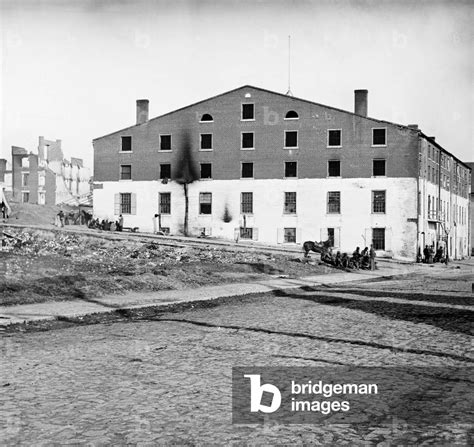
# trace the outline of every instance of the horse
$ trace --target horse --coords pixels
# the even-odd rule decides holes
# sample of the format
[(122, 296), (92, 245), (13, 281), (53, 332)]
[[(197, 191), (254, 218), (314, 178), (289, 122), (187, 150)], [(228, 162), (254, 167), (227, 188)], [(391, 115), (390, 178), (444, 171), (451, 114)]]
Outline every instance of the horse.
[(331, 243), (329, 239), (326, 241), (319, 242), (315, 241), (307, 241), (303, 243), (303, 251), (305, 252), (304, 257), (309, 257), (309, 252), (312, 251), (322, 254), (324, 252), (329, 251), (327, 250), (331, 247)]

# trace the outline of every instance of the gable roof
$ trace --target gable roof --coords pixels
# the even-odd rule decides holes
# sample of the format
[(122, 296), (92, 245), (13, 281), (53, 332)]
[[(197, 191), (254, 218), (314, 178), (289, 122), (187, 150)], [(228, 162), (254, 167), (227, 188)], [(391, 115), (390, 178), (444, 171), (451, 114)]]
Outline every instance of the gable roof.
[(356, 114), (352, 112), (305, 99), (292, 96), (249, 85), (242, 86), (191, 104), (174, 110), (150, 119), (146, 122), (141, 124), (136, 124), (110, 133), (100, 137), (94, 138), (93, 141), (95, 141), (117, 133), (125, 131), (159, 119), (180, 111), (196, 106), (205, 102), (213, 100), (237, 91), (250, 88), (259, 91), (297, 101), (304, 102), (304, 103), (326, 108), (332, 110), (372, 120), (380, 123), (392, 125), (407, 129), (414, 130), (407, 126), (387, 121)]
[(245, 85), (222, 93), (174, 110), (150, 119), (146, 122), (141, 124), (136, 124), (110, 133), (92, 140), (93, 142), (109, 136), (118, 133), (140, 126), (167, 116), (180, 111), (196, 106), (205, 102), (213, 100), (237, 91), (249, 88), (258, 91), (278, 96), (312, 105), (314, 105), (347, 114), (371, 120), (383, 124), (394, 126), (414, 132), (416, 132), (422, 137), (441, 150), (450, 155), (458, 162), (462, 164), (469, 169), (467, 165), (445, 149), (430, 137), (426, 135), (419, 129), (415, 129), (406, 125), (401, 124), (357, 114), (356, 113), (319, 103), (305, 99), (296, 97), (250, 85)]

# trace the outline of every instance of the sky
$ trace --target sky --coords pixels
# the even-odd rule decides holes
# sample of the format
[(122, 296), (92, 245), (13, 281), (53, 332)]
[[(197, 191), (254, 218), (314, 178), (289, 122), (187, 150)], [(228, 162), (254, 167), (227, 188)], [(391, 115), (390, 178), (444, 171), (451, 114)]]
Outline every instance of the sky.
[(92, 139), (135, 124), (135, 99), (150, 99), (150, 118), (247, 84), (282, 93), (288, 91), (288, 36), (291, 35), (291, 90), (296, 97), (352, 111), (354, 89), (369, 89), (368, 116), (402, 124), (418, 124), (422, 131), (463, 161), (474, 161), (473, 114), (473, 58), (474, 1), (299, 0), (273, 1), (69, 0), (1, 0), (1, 83), (0, 158), (10, 158), (12, 144), (37, 153), (39, 135), (51, 140), (61, 139), (65, 156), (83, 158), (87, 166), (92, 167), (93, 159)]

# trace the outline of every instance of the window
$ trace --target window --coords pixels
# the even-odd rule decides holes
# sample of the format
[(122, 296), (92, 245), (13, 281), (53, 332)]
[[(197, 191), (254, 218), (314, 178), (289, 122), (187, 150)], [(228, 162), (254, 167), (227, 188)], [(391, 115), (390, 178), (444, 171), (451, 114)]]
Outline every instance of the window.
[(212, 134), (201, 134), (200, 137), (200, 146), (201, 150), (212, 150)]
[(45, 173), (43, 172), (39, 174), (38, 185), (41, 186), (45, 186)]
[(285, 162), (285, 176), (286, 178), (297, 177), (297, 162)]
[(23, 173), (22, 176), (22, 186), (24, 187), (28, 186), (29, 174), (30, 173)]
[(203, 179), (211, 179), (212, 177), (212, 164), (210, 163), (201, 163), (200, 166), (200, 178)]
[(296, 192), (285, 192), (284, 203), (284, 213), (287, 214), (296, 214)]
[(339, 191), (335, 192), (334, 191), (332, 192), (328, 192), (327, 212), (330, 213), (334, 213), (336, 214), (340, 213), (341, 207), (341, 195)]
[(335, 229), (333, 228), (327, 228), (327, 236), (329, 243), (330, 247), (334, 247), (335, 245)]
[(160, 164), (160, 179), (167, 179), (171, 178), (171, 164)]
[(296, 131), (285, 131), (285, 148), (297, 148), (298, 146), (298, 132)]
[(28, 203), (29, 201), (29, 192), (24, 191), (23, 193), (22, 191), (22, 202), (24, 203)]
[(385, 250), (385, 228), (373, 228), (372, 233), (372, 243), (374, 250)]
[(373, 162), (373, 176), (385, 176), (386, 174), (386, 161), (383, 159), (374, 159)]
[(123, 180), (131, 180), (131, 165), (121, 165), (120, 168), (120, 179)]
[(384, 128), (376, 128), (372, 129), (373, 134), (372, 135), (372, 145), (375, 146), (385, 146), (386, 144), (386, 129)]
[(212, 193), (206, 193), (200, 193), (199, 196), (199, 213), (202, 214), (212, 214)]
[(337, 130), (328, 130), (328, 147), (341, 147), (341, 130), (339, 129)]
[(243, 149), (254, 149), (254, 133), (252, 132), (242, 132), (242, 136), (241, 147)]
[(171, 135), (169, 134), (163, 134), (165, 135), (160, 135), (160, 150), (164, 151), (166, 150), (167, 151), (171, 150)]
[(213, 117), (209, 114), (205, 113), (207, 114), (203, 114), (200, 121), (203, 122), (211, 122), (213, 121)]
[(340, 161), (338, 160), (331, 160), (329, 161), (328, 162), (328, 176), (331, 177), (340, 177), (341, 173), (340, 172)]
[(43, 205), (45, 204), (45, 192), (39, 192), (38, 195), (38, 204)]
[(171, 214), (171, 193), (167, 192), (168, 193), (159, 193), (159, 210), (160, 214)]
[(131, 193), (121, 193), (120, 196), (120, 214), (131, 214)]
[(372, 212), (375, 213), (385, 213), (386, 211), (386, 191), (372, 191)]
[(121, 139), (121, 151), (124, 152), (128, 152), (132, 151), (132, 137), (130, 136), (122, 136)]
[(251, 192), (242, 192), (241, 195), (241, 213), (244, 214), (252, 214), (253, 212), (253, 193)]
[(241, 177), (244, 178), (253, 178), (253, 163), (249, 162), (243, 162), (242, 164), (242, 168)]
[(290, 110), (292, 111), (288, 111), (285, 116), (285, 119), (298, 119), (299, 117), (296, 111)]
[(240, 228), (240, 238), (243, 239), (253, 239), (253, 228), (241, 227)]
[(253, 120), (255, 119), (254, 112), (254, 104), (242, 104), (242, 120)]
[(284, 228), (284, 242), (287, 243), (296, 243), (296, 228)]

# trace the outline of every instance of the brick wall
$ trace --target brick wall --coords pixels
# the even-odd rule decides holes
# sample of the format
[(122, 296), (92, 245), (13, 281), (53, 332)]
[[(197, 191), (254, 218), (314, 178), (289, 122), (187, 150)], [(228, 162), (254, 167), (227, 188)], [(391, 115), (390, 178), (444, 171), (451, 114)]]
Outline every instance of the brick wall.
[[(185, 132), (190, 134), (194, 161), (196, 167), (203, 162), (212, 162), (213, 179), (240, 179), (241, 162), (254, 162), (254, 178), (284, 178), (284, 161), (298, 161), (298, 178), (325, 178), (327, 174), (327, 160), (341, 160), (341, 177), (351, 178), (372, 177), (372, 159), (382, 158), (387, 160), (387, 177), (417, 177), (418, 132), (411, 130), (285, 96), (249, 87), (245, 87), (149, 121), (95, 140), (94, 145), (94, 177), (96, 181), (119, 181), (120, 164), (132, 164), (132, 180), (156, 180), (159, 175), (159, 163), (171, 163), (175, 168), (179, 151)], [(372, 128), (387, 128), (387, 147), (372, 147)], [(327, 148), (327, 129), (342, 129), (342, 148)], [(298, 149), (284, 149), (284, 130), (298, 130)], [(241, 103), (255, 103), (255, 120), (246, 122), (241, 120)], [(255, 132), (255, 150), (241, 150), (241, 132)], [(201, 133), (213, 133), (213, 150), (204, 152), (199, 150)], [(160, 134), (172, 134), (172, 151), (167, 153), (159, 150)], [(120, 153), (121, 136), (132, 136), (132, 153)], [(297, 111), (299, 120), (284, 120), (285, 115), (290, 110)], [(200, 118), (205, 113), (212, 114), (214, 121), (210, 123), (199, 123)]]

